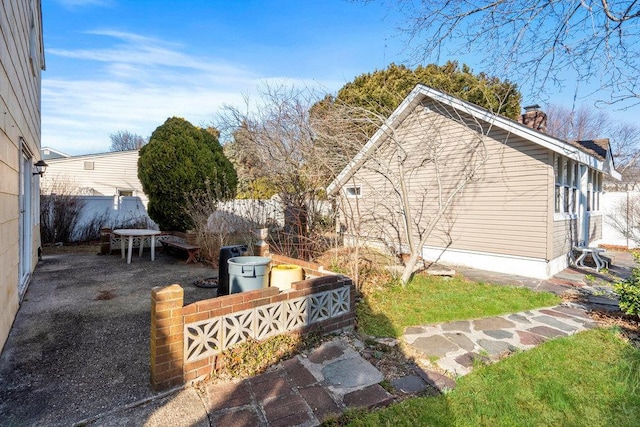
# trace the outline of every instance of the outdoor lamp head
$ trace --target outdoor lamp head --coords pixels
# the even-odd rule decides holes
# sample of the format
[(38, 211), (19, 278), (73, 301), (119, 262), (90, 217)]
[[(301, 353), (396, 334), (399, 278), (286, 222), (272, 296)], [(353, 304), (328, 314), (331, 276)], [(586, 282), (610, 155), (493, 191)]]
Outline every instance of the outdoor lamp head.
[(34, 164), (35, 168), (36, 168), (36, 172), (33, 172), (33, 175), (38, 175), (42, 176), (44, 173), (48, 165), (43, 161), (45, 160), (40, 160)]

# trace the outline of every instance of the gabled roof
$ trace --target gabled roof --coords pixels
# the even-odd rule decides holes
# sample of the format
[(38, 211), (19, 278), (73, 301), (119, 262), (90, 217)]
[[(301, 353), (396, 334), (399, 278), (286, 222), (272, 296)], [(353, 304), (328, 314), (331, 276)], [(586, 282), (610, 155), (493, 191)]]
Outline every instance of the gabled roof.
[(47, 160), (51, 159), (62, 158), (70, 157), (71, 156), (67, 154), (55, 149), (46, 146), (41, 148), (41, 156), (43, 160)]
[(614, 168), (610, 147), (607, 140), (599, 140), (575, 142), (571, 143), (557, 138), (529, 127), (503, 116), (495, 114), (484, 108), (432, 88), (422, 84), (418, 84), (395, 110), (385, 122), (327, 188), (327, 193), (332, 196), (352, 177), (368, 158), (370, 153), (375, 152), (376, 148), (385, 141), (389, 129), (397, 129), (408, 115), (421, 103), (427, 98), (452, 108), (518, 136), (578, 162), (604, 172), (619, 180), (621, 176)]
[(51, 159), (53, 163), (56, 163), (68, 161), (74, 161), (80, 159), (89, 160), (98, 158), (113, 157), (118, 157), (127, 154), (136, 153), (140, 150), (134, 149), (133, 150), (113, 151), (100, 153), (79, 155), (62, 157)]
[(598, 139), (594, 140), (574, 141), (567, 141), (567, 142), (603, 161), (607, 160), (607, 154), (610, 148), (610, 144), (609, 139)]

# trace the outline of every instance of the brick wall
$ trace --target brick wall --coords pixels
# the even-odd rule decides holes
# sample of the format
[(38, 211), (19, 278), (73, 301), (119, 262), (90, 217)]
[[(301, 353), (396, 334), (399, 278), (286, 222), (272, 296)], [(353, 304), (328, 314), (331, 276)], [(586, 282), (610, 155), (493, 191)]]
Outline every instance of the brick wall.
[(151, 346), (151, 381), (154, 389), (161, 390), (202, 379), (212, 372), (218, 357), (224, 350), (249, 339), (262, 339), (289, 332), (307, 332), (318, 329), (325, 333), (333, 333), (351, 329), (355, 320), (355, 288), (350, 278), (324, 271), (320, 265), (274, 255), (271, 260), (275, 264), (300, 264), (305, 271), (305, 280), (293, 283), (291, 289), (283, 292), (276, 287), (272, 287), (244, 292), (201, 301), (183, 307), (183, 289), (178, 285), (153, 288), (152, 293)]

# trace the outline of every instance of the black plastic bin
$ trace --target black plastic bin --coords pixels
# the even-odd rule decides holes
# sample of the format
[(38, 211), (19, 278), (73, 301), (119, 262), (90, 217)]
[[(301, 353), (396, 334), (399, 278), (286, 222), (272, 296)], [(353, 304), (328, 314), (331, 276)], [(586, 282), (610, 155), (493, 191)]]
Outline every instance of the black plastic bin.
[(228, 260), (232, 258), (240, 256), (247, 251), (247, 245), (234, 245), (232, 246), (224, 246), (220, 248), (219, 259), (218, 289), (217, 294), (218, 296), (225, 295), (229, 295), (230, 292), (229, 287), (229, 279)]

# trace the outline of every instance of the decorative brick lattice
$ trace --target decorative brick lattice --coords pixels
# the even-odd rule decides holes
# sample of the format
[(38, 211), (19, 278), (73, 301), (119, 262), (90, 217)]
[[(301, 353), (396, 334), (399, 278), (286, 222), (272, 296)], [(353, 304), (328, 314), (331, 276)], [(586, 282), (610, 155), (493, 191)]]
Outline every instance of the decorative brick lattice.
[(191, 357), (203, 358), (220, 353), (222, 347), (221, 334), (221, 318), (210, 319), (185, 325), (184, 332), (185, 356), (188, 361)]
[(350, 300), (350, 289), (347, 287), (343, 288), (337, 289), (331, 293), (332, 302), (331, 300), (331, 317), (335, 317), (349, 313), (351, 301)]
[(285, 330), (289, 331), (304, 327), (307, 323), (307, 316), (308, 298), (304, 297), (286, 301), (286, 308), (284, 314), (284, 320)]
[(255, 309), (255, 317), (254, 321), (256, 322), (255, 337), (257, 339), (264, 339), (269, 337), (286, 331), (284, 327), (282, 314), (284, 307), (282, 303), (275, 303), (260, 307)]
[(351, 301), (351, 295), (349, 286), (338, 289), (316, 293), (308, 296), (283, 301), (190, 323), (184, 324), (184, 337), (185, 363), (193, 362), (216, 355), (229, 348), (250, 338), (255, 339), (262, 339), (282, 333), (297, 330), (313, 324), (349, 313)]

